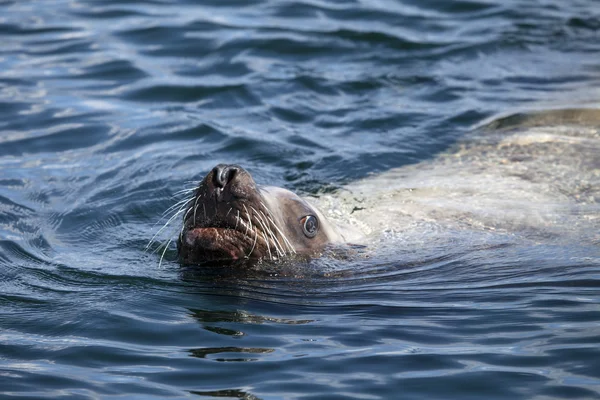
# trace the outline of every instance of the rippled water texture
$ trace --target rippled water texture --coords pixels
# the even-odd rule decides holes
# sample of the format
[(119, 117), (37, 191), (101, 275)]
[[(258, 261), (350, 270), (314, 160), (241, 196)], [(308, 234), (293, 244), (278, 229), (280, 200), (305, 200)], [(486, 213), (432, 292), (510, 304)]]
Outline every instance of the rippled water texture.
[[(600, 9), (597, 0), (255, 1), (78, 0), (0, 1), (0, 392), (3, 398), (260, 398), (461, 399), (600, 398), (600, 254), (597, 244), (522, 243), (510, 237), (491, 236), (478, 243), (460, 239), (447, 246), (426, 245), (382, 257), (343, 260), (325, 259), (286, 266), (292, 273), (281, 274), (276, 266), (262, 272), (181, 268), (172, 243), (159, 268), (160, 255), (144, 249), (162, 224), (161, 214), (177, 201), (176, 192), (190, 186), (218, 162), (239, 163), (251, 171), (258, 182), (283, 186), (303, 194), (329, 192), (368, 175), (434, 158), (462, 138), (472, 127), (498, 115), (533, 109), (597, 107), (600, 96)], [(161, 231), (156, 239), (166, 242), (175, 232)]]

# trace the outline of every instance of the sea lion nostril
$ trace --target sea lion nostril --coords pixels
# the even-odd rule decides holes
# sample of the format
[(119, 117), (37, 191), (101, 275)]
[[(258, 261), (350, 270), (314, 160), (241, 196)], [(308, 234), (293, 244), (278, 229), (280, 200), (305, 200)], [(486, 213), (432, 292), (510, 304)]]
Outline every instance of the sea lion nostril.
[(234, 179), (238, 171), (239, 170), (237, 166), (232, 166), (221, 164), (214, 167), (213, 172), (213, 182), (216, 187), (223, 188)]

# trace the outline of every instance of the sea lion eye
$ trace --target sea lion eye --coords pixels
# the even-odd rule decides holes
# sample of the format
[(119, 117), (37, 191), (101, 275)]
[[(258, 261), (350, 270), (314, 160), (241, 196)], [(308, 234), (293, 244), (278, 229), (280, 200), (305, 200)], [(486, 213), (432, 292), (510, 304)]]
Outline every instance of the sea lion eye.
[(307, 237), (311, 238), (315, 237), (318, 231), (319, 227), (319, 223), (317, 217), (316, 217), (312, 215), (309, 215), (302, 218), (301, 221), (303, 225), (303, 231), (304, 233)]

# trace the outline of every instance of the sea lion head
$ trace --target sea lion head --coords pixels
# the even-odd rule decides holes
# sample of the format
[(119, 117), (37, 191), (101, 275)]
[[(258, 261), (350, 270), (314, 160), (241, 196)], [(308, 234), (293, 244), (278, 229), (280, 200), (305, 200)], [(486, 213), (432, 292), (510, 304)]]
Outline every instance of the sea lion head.
[(178, 241), (179, 260), (184, 263), (199, 263), (209, 261), (259, 260), (263, 259), (276, 260), (296, 254), (311, 256), (319, 253), (330, 244), (345, 241), (335, 227), (325, 218), (321, 212), (293, 192), (282, 188), (257, 185), (250, 174), (240, 166), (220, 164), (213, 168), (200, 183), (192, 198), (187, 204), (183, 219), (183, 226)]

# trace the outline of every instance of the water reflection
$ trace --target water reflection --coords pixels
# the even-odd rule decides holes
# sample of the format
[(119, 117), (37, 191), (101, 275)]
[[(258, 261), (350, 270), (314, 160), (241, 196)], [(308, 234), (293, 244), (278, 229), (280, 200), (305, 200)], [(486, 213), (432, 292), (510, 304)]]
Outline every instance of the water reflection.
[(191, 309), (192, 315), (200, 324), (219, 322), (234, 322), (246, 324), (254, 324), (273, 323), (294, 325), (299, 324), (304, 324), (314, 322), (313, 320), (297, 320), (285, 318), (278, 318), (253, 314), (246, 311), (237, 310), (233, 311), (205, 310), (197, 310)]
[(213, 397), (217, 398), (219, 397), (232, 398), (236, 398), (248, 400), (257, 400), (262, 399), (248, 392), (242, 390), (234, 389), (223, 389), (225, 390), (205, 391), (190, 391), (190, 393), (200, 396)]
[(240, 355), (247, 354), (264, 354), (273, 353), (276, 349), (262, 348), (253, 348), (231, 347), (224, 347), (222, 348), (208, 348), (194, 349), (190, 350), (190, 354), (195, 357), (202, 358), (206, 358), (211, 355), (218, 354), (231, 354), (231, 357), (211, 357), (212, 360), (222, 362), (242, 362), (257, 361), (261, 358), (241, 358)]

